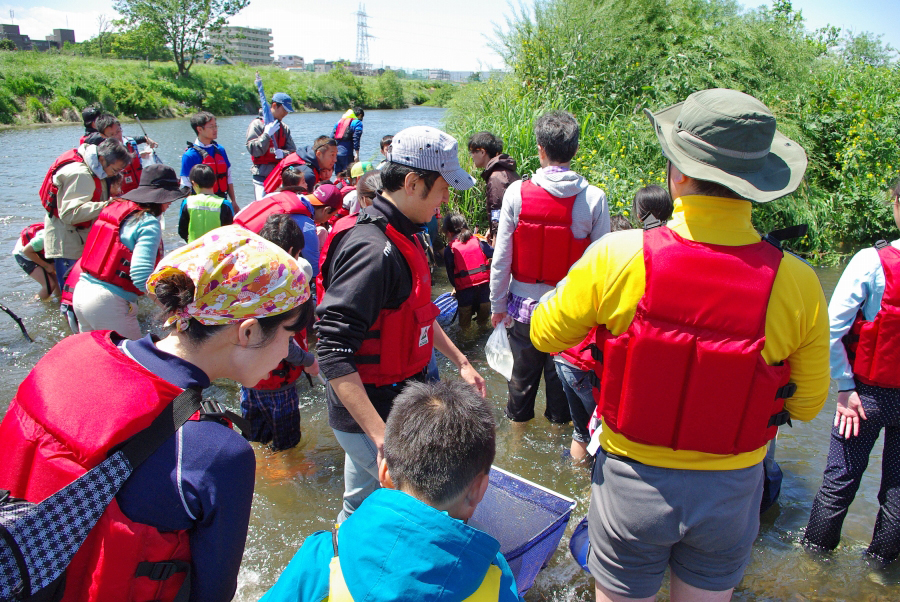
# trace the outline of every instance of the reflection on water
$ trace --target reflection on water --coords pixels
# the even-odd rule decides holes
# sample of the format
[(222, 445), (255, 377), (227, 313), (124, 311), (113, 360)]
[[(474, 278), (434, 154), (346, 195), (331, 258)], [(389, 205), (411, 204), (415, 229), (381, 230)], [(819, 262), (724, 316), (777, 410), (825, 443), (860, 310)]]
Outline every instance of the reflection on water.
[[(809, 554), (795, 545), (822, 477), (834, 403), (833, 394), (816, 420), (781, 430), (777, 457), (786, 475), (779, 503), (764, 516), (750, 566), (734, 597), (739, 600), (887, 600), (900, 598), (900, 565), (881, 571), (868, 566), (861, 556), (869, 541), (876, 513), (882, 445), (875, 446), (868, 471), (843, 528), (843, 546), (830, 557), (820, 558)], [(276, 454), (256, 444), (257, 478), (251, 523), (236, 600), (256, 600), (270, 586), (309, 533), (330, 527), (339, 510), (343, 479), (343, 453), (329, 428), (321, 384), (311, 389), (304, 380), (300, 386), (303, 439), (297, 448)], [(529, 600), (591, 600), (593, 584), (568, 555), (568, 535), (587, 510), (589, 499), (589, 475), (586, 468), (574, 466), (563, 456), (571, 437), (570, 428), (551, 424), (541, 417), (543, 394), (538, 395), (538, 418), (524, 425), (512, 425), (501, 414), (506, 398), (506, 382), (487, 367), (483, 351), (489, 332), (461, 338), (455, 325), (447, 330), (487, 381), (498, 427), (497, 465), (579, 501), (560, 548), (527, 596)], [(36, 193), (46, 168), (58, 154), (71, 147), (81, 134), (81, 128), (73, 125), (0, 131), (0, 249), (11, 249), (22, 227), (43, 218)], [(22, 316), (36, 343), (27, 344), (10, 318), (0, 313), (0, 413), (4, 412), (18, 384), (46, 350), (68, 332), (55, 307), (34, 300), (35, 286), (9, 257), (0, 263), (1, 301)], [(381, 136), (418, 123), (439, 124), (443, 110), (416, 108), (402, 111), (372, 111), (366, 113), (363, 157), (374, 156)], [(242, 149), (248, 116), (219, 119), (220, 138), (233, 160), (238, 200), (245, 204), (252, 194), (249, 173), (250, 160)], [(178, 158), (186, 140), (193, 139), (185, 119), (146, 122), (149, 134), (161, 144), (160, 155), (171, 162)], [(330, 130), (340, 113), (291, 115), (287, 119), (298, 145)], [(239, 408), (237, 386), (220, 380), (208, 393), (233, 409)], [(168, 249), (178, 246), (175, 210), (170, 210), (165, 236)], [(841, 270), (817, 269), (827, 296), (831, 293)], [(142, 300), (139, 319), (146, 325), (154, 308)], [(448, 288), (442, 271), (436, 272), (435, 296)], [(453, 366), (443, 359), (441, 369), (443, 377), (454, 376)], [(138, 133), (136, 126), (125, 125), (126, 134)], [(665, 588), (659, 599), (668, 598)]]

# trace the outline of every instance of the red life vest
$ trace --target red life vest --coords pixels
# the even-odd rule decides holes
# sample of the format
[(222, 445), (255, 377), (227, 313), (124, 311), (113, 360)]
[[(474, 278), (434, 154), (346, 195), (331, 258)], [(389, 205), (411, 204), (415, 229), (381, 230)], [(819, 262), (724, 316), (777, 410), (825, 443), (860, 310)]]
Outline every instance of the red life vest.
[(85, 142), (88, 137), (97, 132), (89, 132), (91, 133), (87, 133), (83, 134), (79, 140), (79, 146), (85, 143)]
[[(295, 365), (283, 359), (276, 368), (252, 388), (260, 390), (273, 390), (282, 388), (296, 382), (302, 375), (305, 368), (301, 365)], [(294, 335), (294, 339), (304, 350), (308, 351), (307, 334), (306, 328)]]
[(313, 172), (317, 183), (322, 180), (318, 170), (299, 156), (295, 151), (282, 158), (266, 178), (264, 182), (264, 192), (268, 194), (276, 191), (282, 187), (282, 172), (289, 167), (293, 165), (307, 165)]
[(211, 153), (201, 146), (193, 144), (189, 142), (187, 150), (193, 149), (200, 154), (203, 164), (209, 166), (212, 170), (216, 178), (215, 183), (212, 189), (214, 193), (224, 198), (228, 195), (228, 165), (223, 154), (218, 151), (214, 141), (212, 146), (213, 152)]
[[(101, 213), (90, 230), (80, 262), (82, 270), (98, 279), (138, 295), (145, 294), (135, 287), (130, 277), (130, 269), (133, 252), (121, 240), (121, 227), (126, 219), (142, 209), (131, 201), (120, 200), (110, 203)], [(162, 244), (157, 251), (156, 264), (162, 257)]]
[(864, 383), (881, 387), (894, 388), (900, 387), (900, 375), (895, 362), (900, 359), (900, 314), (900, 251), (883, 240), (875, 244), (885, 277), (885, 286), (880, 309), (872, 321), (865, 320), (860, 310), (850, 331), (843, 340), (856, 379)]
[(644, 232), (643, 256), (646, 270), (646, 288), (627, 331), (612, 339), (604, 329), (598, 328), (598, 343), (603, 345), (601, 391), (597, 410), (609, 428), (638, 443), (717, 454), (735, 454), (757, 450), (776, 436), (778, 426), (788, 421), (783, 399), (792, 395), (797, 386), (789, 384), (790, 368), (786, 363), (769, 367), (763, 358), (766, 312), (774, 281), (783, 254), (780, 248), (766, 241), (744, 246), (725, 246), (686, 240), (664, 225)]
[[(78, 153), (78, 149), (72, 149), (59, 156), (54, 162), (46, 174), (39, 192), (39, 196), (43, 206), (50, 216), (55, 218), (59, 218), (57, 202), (58, 188), (53, 181), (53, 177), (63, 166), (75, 162), (85, 163), (83, 157)], [(95, 187), (91, 200), (95, 202), (103, 200), (103, 185), (101, 180), (91, 172)], [(90, 227), (91, 221), (74, 224), (75, 228), (83, 228)]]
[(234, 218), (234, 223), (242, 226), (258, 234), (262, 229), (269, 216), (279, 214), (288, 214), (303, 215), (312, 219), (312, 214), (296, 192), (288, 191), (282, 191), (253, 202), (237, 213)]
[(463, 243), (455, 236), (449, 243), (454, 259), (454, 285), (457, 290), (463, 290), (489, 282), (490, 276), (489, 260), (484, 253), (477, 237), (472, 235), (467, 242)]
[(594, 327), (588, 334), (583, 341), (576, 345), (559, 353), (559, 355), (580, 370), (590, 372), (597, 372), (597, 368), (599, 360), (599, 349), (603, 348), (596, 343), (598, 327)]
[(142, 172), (142, 163), (138, 147), (133, 140), (127, 140), (126, 145), (131, 155), (131, 161), (121, 172), (123, 177), (121, 189), (123, 194), (135, 189), (139, 186), (140, 179)]
[(325, 269), (328, 256), (329, 250), (335, 237), (342, 232), (348, 230), (355, 225), (359, 214), (357, 213), (345, 217), (335, 222), (327, 237), (325, 242), (320, 251), (319, 262), (319, 270), (316, 279), (316, 293), (317, 305), (321, 303), (325, 293), (324, 284), (324, 277), (323, 273)]
[[(410, 269), (412, 280), (412, 289), (410, 295), (399, 307), (392, 309), (382, 309), (354, 357), (362, 383), (377, 386), (383, 386), (400, 382), (422, 372), (432, 357), (434, 334), (433, 324), (440, 312), (431, 300), (431, 276), (424, 250), (417, 238), (411, 239), (402, 234), (389, 224), (376, 223), (374, 225), (383, 229), (388, 239), (401, 253)], [(330, 262), (323, 264), (323, 270), (327, 270)], [(340, 232), (347, 233), (349, 226)]]
[(351, 123), (358, 118), (352, 117), (344, 117), (336, 125), (334, 131), (334, 140), (341, 140), (352, 138), (352, 132), (350, 128)]
[(522, 204), (516, 228), (513, 234), (513, 258), (511, 271), (516, 280), (526, 283), (539, 283), (555, 286), (567, 273), (570, 267), (580, 258), (591, 242), (590, 237), (576, 239), (572, 233), (572, 208), (576, 197), (558, 198), (539, 187), (530, 180), (525, 180), (521, 187)]
[[(267, 151), (261, 156), (255, 156), (251, 155), (251, 160), (254, 165), (262, 165), (275, 164), (279, 162), (275, 155), (275, 149), (283, 149), (286, 144), (286, 136), (283, 125), (276, 132), (271, 142)], [(260, 117), (258, 121), (263, 121)]]
[[(0, 426), (0, 487), (10, 490), (13, 496), (38, 503), (106, 459), (110, 450), (150, 425), (152, 421), (182, 390), (148, 371), (118, 350), (110, 332), (94, 332), (67, 337), (49, 351), (22, 382)], [(173, 572), (164, 581), (135, 576), (140, 563), (143, 569), (157, 567), (162, 575), (168, 562), (190, 563), (189, 531), (161, 532), (152, 526), (135, 522), (126, 517), (114, 498), (69, 565), (63, 602), (85, 602), (101, 600), (173, 600), (185, 579), (187, 572)], [(71, 384), (76, 382), (85, 402), (73, 405)]]
[[(25, 227), (20, 234), (20, 242), (22, 246), (27, 245), (35, 236), (38, 232), (44, 230), (45, 225), (42, 221)], [(46, 259), (43, 250), (37, 253), (41, 259)]]

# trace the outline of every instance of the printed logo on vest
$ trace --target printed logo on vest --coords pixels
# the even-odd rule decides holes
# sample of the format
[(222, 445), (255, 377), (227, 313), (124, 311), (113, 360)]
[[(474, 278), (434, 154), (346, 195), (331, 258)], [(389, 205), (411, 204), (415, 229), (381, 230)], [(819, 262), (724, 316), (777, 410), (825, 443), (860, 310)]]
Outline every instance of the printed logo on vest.
[(428, 325), (421, 328), (420, 336), (418, 346), (420, 347), (424, 346), (428, 344), (429, 340), (428, 332), (431, 325)]

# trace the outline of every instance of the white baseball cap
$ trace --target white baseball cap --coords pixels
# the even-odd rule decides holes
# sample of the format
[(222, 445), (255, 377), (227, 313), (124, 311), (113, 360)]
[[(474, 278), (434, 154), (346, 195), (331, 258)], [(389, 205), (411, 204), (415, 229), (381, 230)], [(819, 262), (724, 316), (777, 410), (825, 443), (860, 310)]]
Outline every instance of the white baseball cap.
[(467, 190), (475, 185), (475, 179), (460, 166), (458, 159), (458, 144), (455, 138), (440, 130), (429, 126), (414, 126), (405, 129), (394, 135), (387, 156), (387, 161), (426, 170), (439, 172), (451, 187), (457, 190)]

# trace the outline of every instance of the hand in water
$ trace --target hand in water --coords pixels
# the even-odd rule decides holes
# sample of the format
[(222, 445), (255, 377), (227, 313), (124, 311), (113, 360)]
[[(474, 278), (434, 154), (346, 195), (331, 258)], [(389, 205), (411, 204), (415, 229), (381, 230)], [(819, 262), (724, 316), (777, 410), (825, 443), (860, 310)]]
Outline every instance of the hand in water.
[(839, 435), (847, 439), (853, 436), (858, 436), (859, 430), (860, 419), (867, 420), (865, 412), (858, 394), (854, 389), (853, 391), (838, 392), (836, 412), (833, 425), (839, 429)]
[(486, 397), (486, 383), (484, 379), (467, 360), (460, 368), (459, 372), (462, 379), (476, 389), (482, 398)]

